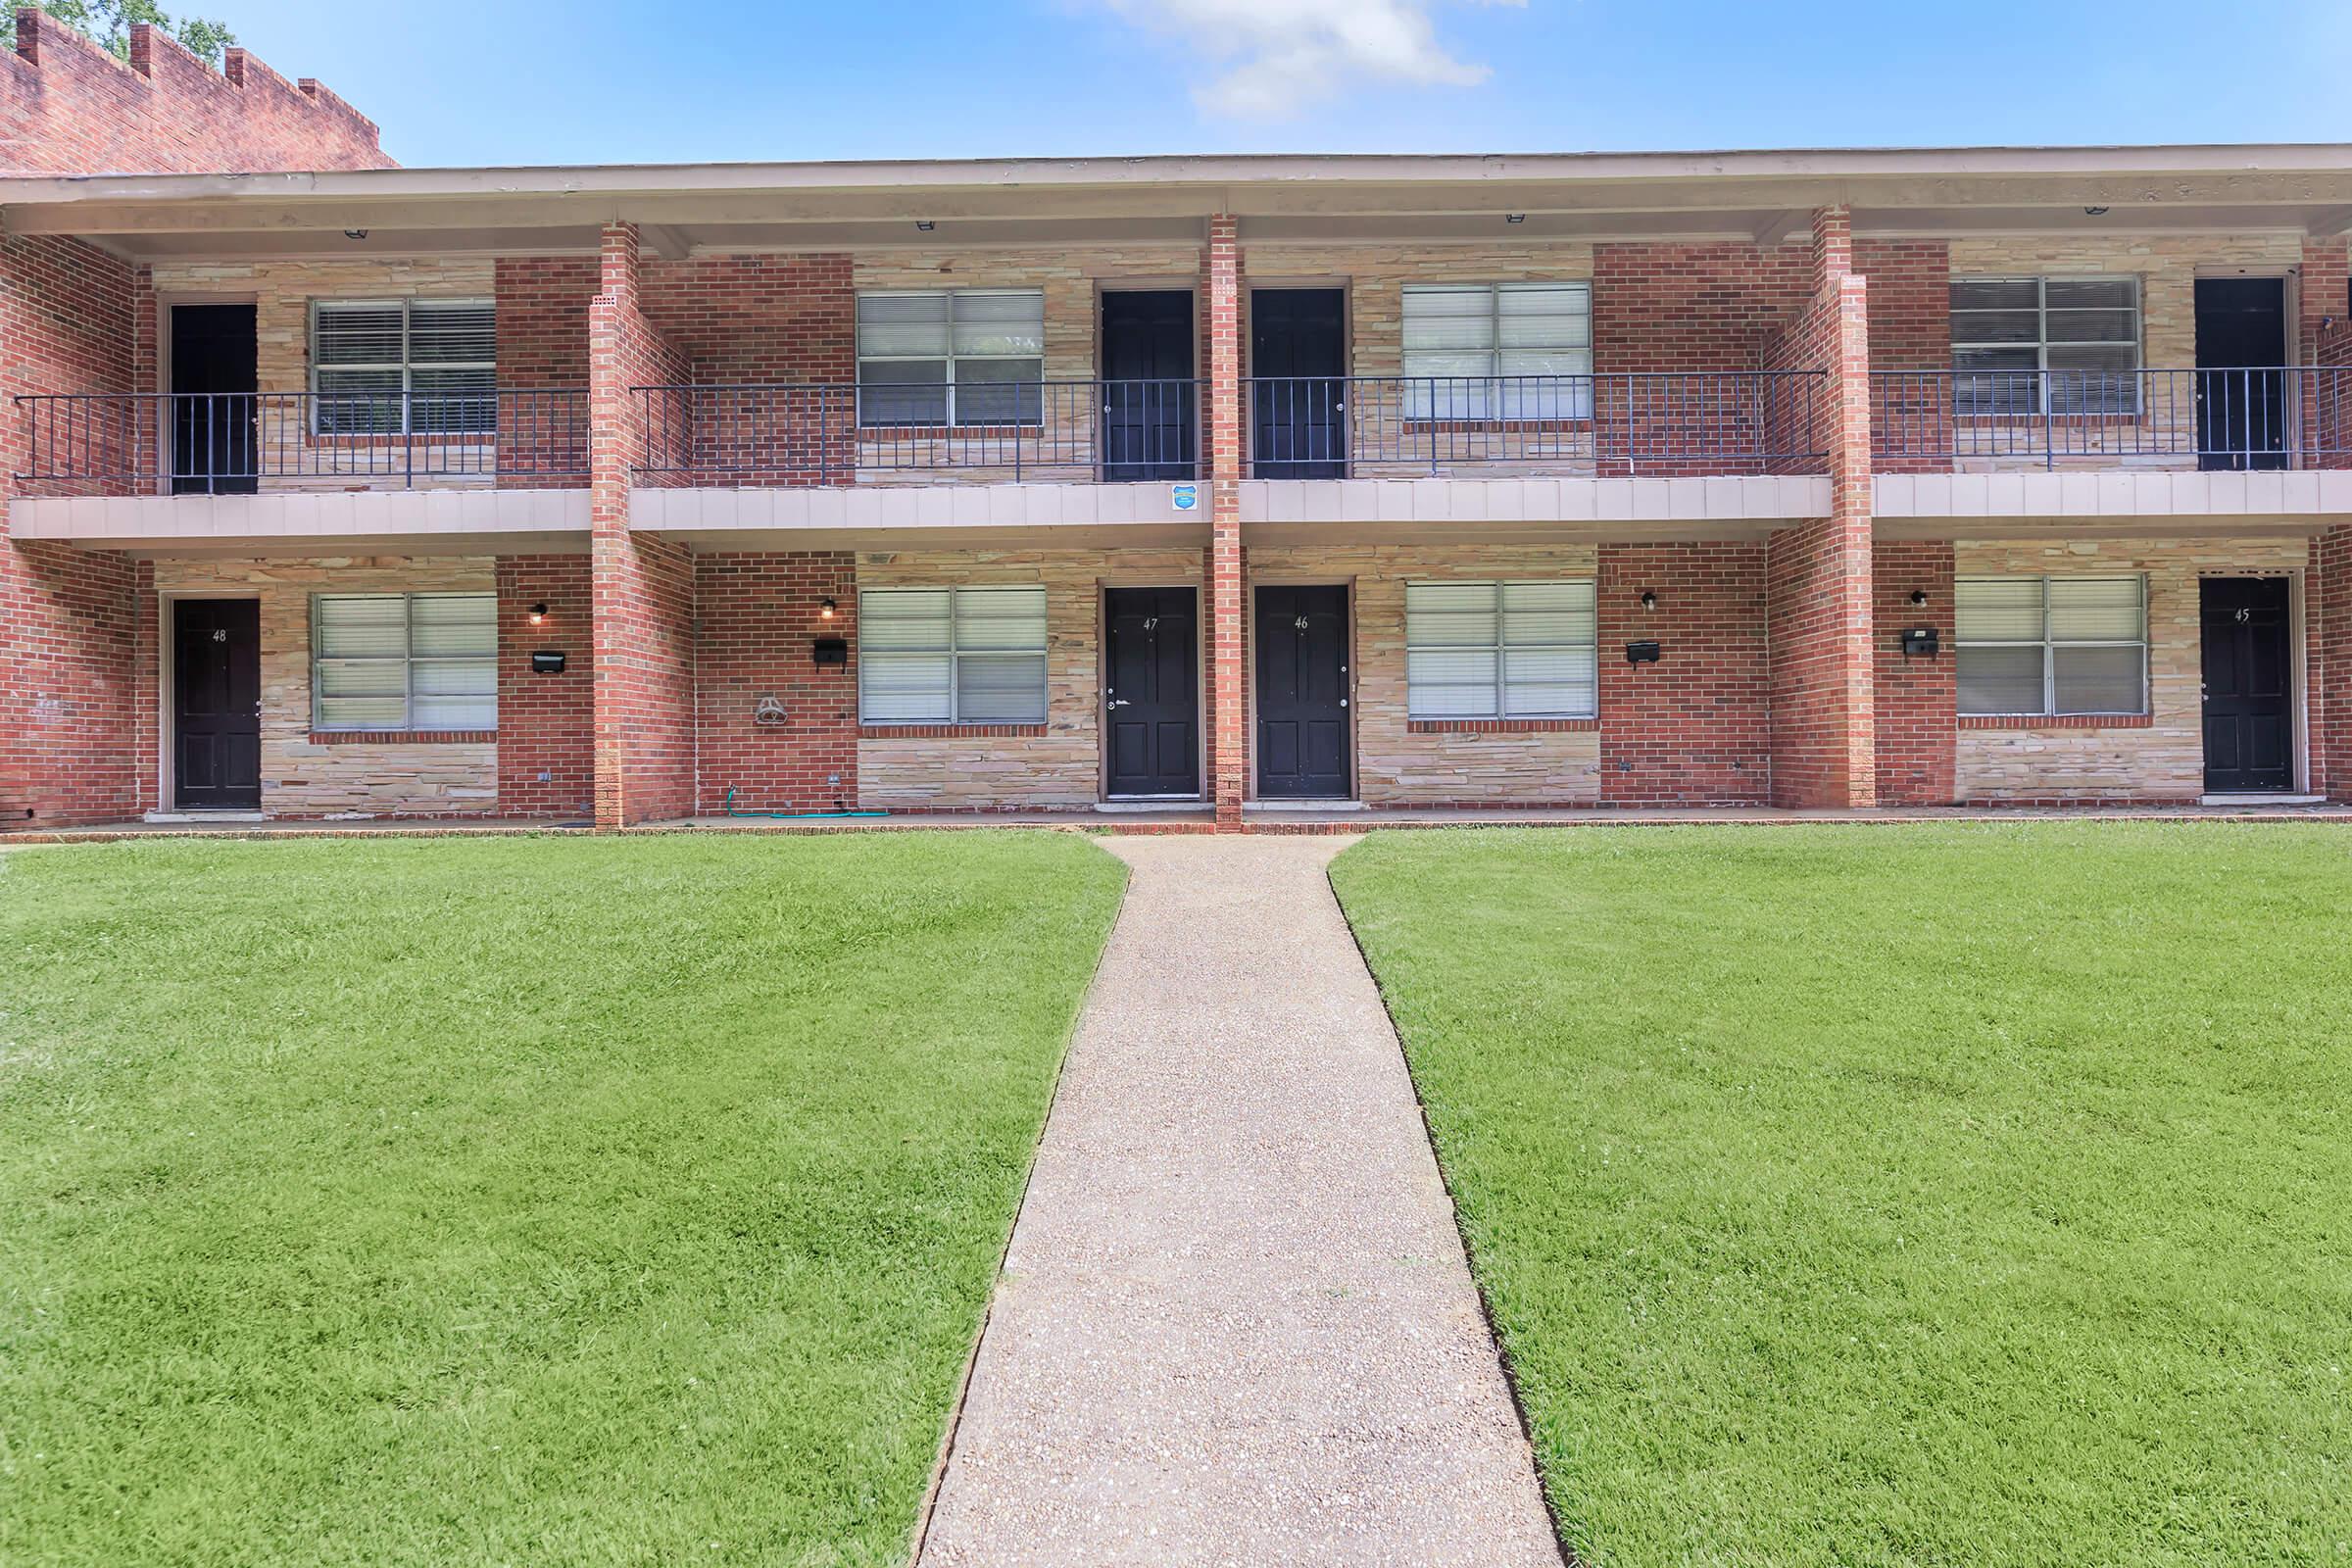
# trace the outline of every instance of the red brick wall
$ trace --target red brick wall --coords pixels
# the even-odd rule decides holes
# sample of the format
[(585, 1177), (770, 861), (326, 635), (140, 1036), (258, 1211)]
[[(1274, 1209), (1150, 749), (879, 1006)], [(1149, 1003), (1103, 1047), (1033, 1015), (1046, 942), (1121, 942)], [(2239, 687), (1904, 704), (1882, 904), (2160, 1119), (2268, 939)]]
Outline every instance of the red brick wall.
[(498, 258), (495, 268), (498, 382), (503, 389), (540, 394), (502, 402), (500, 442), (505, 463), (499, 481), (502, 488), (582, 487), (589, 482), (587, 454), (588, 313), (599, 284), (597, 262), (584, 258)]
[(725, 386), (796, 384), (799, 389), (710, 393), (659, 399), (651, 411), (654, 461), (672, 466), (686, 453), (719, 484), (785, 485), (854, 482), (856, 403), (848, 388), (856, 377), (856, 302), (851, 258), (845, 254), (746, 254), (644, 262), (642, 306), (647, 318), (686, 358), (691, 381)]
[(2314, 699), (2310, 713), (2313, 785), (2336, 802), (2352, 803), (2352, 524), (2330, 528), (2315, 541), (2306, 611), (2310, 619), (2314, 659)]
[(590, 372), (593, 408), (591, 516), (594, 582), (596, 822), (608, 828), (689, 814), (694, 799), (694, 734), (693, 561), (684, 545), (629, 531), (629, 497), (644, 445), (644, 427), (630, 386), (676, 383), (688, 375), (687, 358), (639, 312), (639, 235), (633, 224), (612, 223), (603, 231), (600, 292), (590, 311)]
[[(1875, 652), (1877, 676), (1875, 707), (1878, 803), (1888, 806), (1946, 805), (1956, 799), (1956, 656), (1953, 644), (1954, 549), (1949, 542), (1880, 542), (1874, 546)], [(1940, 635), (1940, 652), (1933, 659), (1905, 658), (1899, 645), (1901, 628), (1933, 625)], [(1914, 591), (1925, 591), (1928, 602), (1916, 607), (1909, 600)]]
[(1740, 244), (1633, 243), (1595, 245), (1593, 252), (1593, 361), (1595, 373), (1709, 371), (1756, 368), (1768, 343), (1808, 298), (1808, 258), (1803, 247)]
[[(133, 730), (134, 566), (122, 557), (54, 543), (11, 542), (0, 523), (0, 826), (46, 825), (125, 818), (139, 809)], [(132, 376), (131, 270), (125, 264), (78, 240), (35, 235), (0, 241), (0, 482), (29, 467), (25, 418), (10, 398), (39, 393), (131, 390)]]
[(229, 49), (218, 74), (168, 35), (143, 24), (129, 29), (130, 59), (126, 65), (84, 36), (35, 11), (20, 11), (16, 54), (0, 58), (0, 157), (9, 171), (31, 172), (196, 172), (383, 168), (394, 164), (380, 149), (376, 125), (315, 80), (289, 81), (242, 49)]
[[(737, 809), (815, 810), (858, 802), (855, 557), (848, 552), (711, 554), (696, 561), (699, 810), (719, 812), (732, 786)], [(852, 665), (820, 669), (813, 664), (811, 641), (833, 635), (852, 641)], [(769, 695), (782, 702), (787, 721), (771, 725), (755, 721), (760, 701)], [(830, 598), (837, 606), (833, 620), (820, 618), (821, 602)]]
[[(1766, 672), (1765, 546), (1747, 541), (1602, 547), (1597, 552), (1596, 597), (1602, 802), (1612, 805), (1757, 805), (1770, 795), (1770, 720)], [(1624, 650), (1631, 641), (1659, 641), (1662, 657), (1657, 663), (1628, 664)], [(1657, 609), (1644, 612), (1639, 601), (1645, 590), (1658, 594)]]
[[(1210, 541), (1202, 560), (1207, 594), (1203, 621), (1209, 639), (1204, 685), (1209, 794), (1218, 824), (1239, 825), (1248, 785), (1249, 764), (1245, 581), (1247, 572), (1239, 507), (1243, 455), (1240, 410), (1235, 402), (1219, 399), (1207, 409), (1210, 486)], [(1241, 377), (1242, 258), (1236, 218), (1218, 214), (1209, 223), (1203, 270), (1207, 280), (1208, 372), (1212, 386), (1235, 386)]]
[[(594, 680), (591, 558), (575, 554), (499, 557), (495, 568), (499, 618), (498, 809), (504, 815), (580, 817), (591, 811), (594, 789)], [(539, 649), (565, 653), (566, 669), (560, 675), (533, 674), (530, 655)], [(540, 625), (529, 624), (530, 606), (545, 603), (548, 614)]]
[(1948, 385), (1940, 373), (1950, 370), (1949, 243), (1927, 240), (1859, 240), (1855, 242), (1856, 268), (1868, 278), (1870, 361), (1874, 372), (1923, 371), (1939, 373), (1913, 376), (1874, 375), (1872, 393), (1874, 425), (1885, 443), (1918, 454), (1900, 458), (1874, 458), (1874, 466), (1888, 471), (1948, 471), (1950, 459), (1931, 455), (1946, 443)]

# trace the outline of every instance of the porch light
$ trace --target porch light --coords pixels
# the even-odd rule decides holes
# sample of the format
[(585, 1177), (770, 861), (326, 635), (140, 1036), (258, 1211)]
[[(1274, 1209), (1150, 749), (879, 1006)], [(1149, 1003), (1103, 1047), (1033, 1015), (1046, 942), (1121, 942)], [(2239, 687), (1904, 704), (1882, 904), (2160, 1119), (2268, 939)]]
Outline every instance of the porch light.
[(837, 604), (835, 600), (831, 598), (820, 600), (819, 618), (825, 620), (831, 620), (836, 617)]
[(1914, 589), (1909, 597), (1910, 604), (1915, 607), (1925, 606), (1928, 602), (1928, 595), (1924, 589)]
[(548, 612), (548, 607), (545, 602), (538, 602), (531, 605), (528, 610), (528, 623), (534, 627), (543, 624)]
[(1645, 590), (1641, 596), (1640, 603), (1642, 608), (1646, 612), (1653, 612), (1657, 609), (1658, 598), (1655, 592), (1650, 590)]

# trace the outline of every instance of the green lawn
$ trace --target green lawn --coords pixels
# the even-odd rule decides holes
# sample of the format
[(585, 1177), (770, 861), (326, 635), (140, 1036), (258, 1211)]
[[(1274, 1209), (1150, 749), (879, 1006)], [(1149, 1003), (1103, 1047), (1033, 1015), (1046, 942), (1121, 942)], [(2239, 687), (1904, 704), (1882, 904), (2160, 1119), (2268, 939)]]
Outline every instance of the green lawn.
[(1333, 878), (1397, 1018), (1569, 1544), (1592, 1568), (1692, 1565), (2352, 1563), (2352, 831), (2218, 823), (1544, 830), (1378, 834), (1338, 860)]
[(46, 1564), (864, 1564), (902, 1560), (1075, 1014), (1124, 885), (1118, 862), (1076, 837), (997, 832), (775, 839), (329, 841), (38, 849), (0, 854), (0, 1563)]

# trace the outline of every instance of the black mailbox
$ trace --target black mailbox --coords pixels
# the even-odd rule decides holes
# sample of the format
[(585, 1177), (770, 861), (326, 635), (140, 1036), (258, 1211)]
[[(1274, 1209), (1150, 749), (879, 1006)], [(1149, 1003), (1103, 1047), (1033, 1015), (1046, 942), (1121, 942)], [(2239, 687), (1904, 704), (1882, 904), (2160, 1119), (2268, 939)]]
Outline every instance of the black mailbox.
[(818, 667), (846, 667), (848, 661), (848, 641), (844, 638), (826, 637), (813, 640), (812, 649), (814, 664)]
[(561, 651), (534, 651), (530, 657), (532, 672), (538, 674), (563, 674), (566, 669), (566, 655)]
[(1900, 632), (1900, 648), (1905, 658), (1934, 658), (1939, 653), (1939, 643), (1937, 631), (1933, 627), (1913, 627), (1904, 629)]
[(1629, 642), (1626, 646), (1626, 658), (1629, 664), (1659, 662), (1661, 655), (1661, 645), (1656, 640)]

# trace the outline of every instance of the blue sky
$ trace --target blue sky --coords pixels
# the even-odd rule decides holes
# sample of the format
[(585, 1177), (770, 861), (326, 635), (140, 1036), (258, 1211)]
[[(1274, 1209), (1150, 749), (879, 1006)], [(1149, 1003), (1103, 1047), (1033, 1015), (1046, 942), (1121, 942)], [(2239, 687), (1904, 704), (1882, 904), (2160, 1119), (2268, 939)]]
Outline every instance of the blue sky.
[[(1801, 5), (1688, 0), (1014, 0), (688, 6), (656, 21), (657, 7), (589, 0), (562, 7), (413, 0), (397, 8), (358, 8), (301, 0), (201, 0), (286, 75), (317, 75), (383, 123), (386, 148), (410, 166), (1206, 151), (1492, 151), (1881, 145), (2352, 139), (2343, 70), (2352, 56), (2352, 0), (2114, 4), (1821, 0)], [(1815, 83), (1832, 71), (1846, 80), (1835, 94)]]

